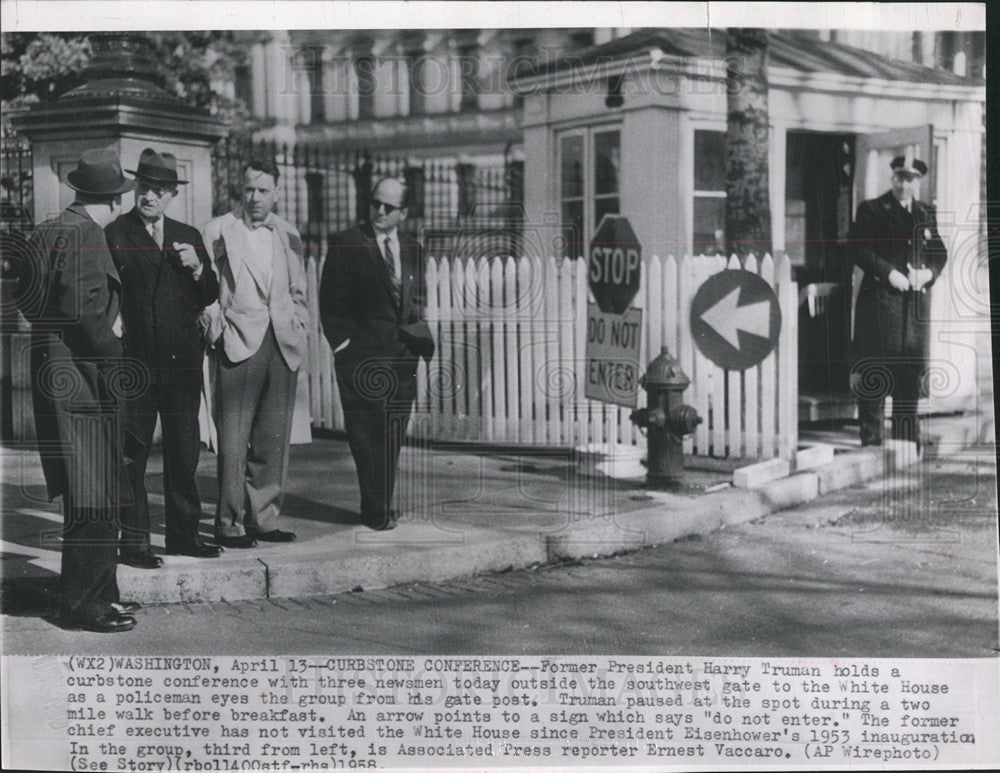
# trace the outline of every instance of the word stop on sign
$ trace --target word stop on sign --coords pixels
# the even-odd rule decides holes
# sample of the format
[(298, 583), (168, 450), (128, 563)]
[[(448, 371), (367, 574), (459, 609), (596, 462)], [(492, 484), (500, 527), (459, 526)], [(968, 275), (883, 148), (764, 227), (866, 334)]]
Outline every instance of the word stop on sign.
[(591, 282), (597, 284), (628, 285), (638, 281), (636, 276), (640, 265), (640, 250), (629, 247), (624, 248), (596, 245), (591, 249), (589, 278)]

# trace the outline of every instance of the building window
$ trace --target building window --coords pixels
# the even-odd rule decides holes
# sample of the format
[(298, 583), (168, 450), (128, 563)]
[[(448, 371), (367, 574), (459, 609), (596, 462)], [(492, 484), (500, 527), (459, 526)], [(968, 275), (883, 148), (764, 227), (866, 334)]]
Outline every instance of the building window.
[(575, 51), (581, 49), (594, 45), (594, 29), (587, 29), (574, 32), (570, 34), (570, 49)]
[(252, 72), (249, 62), (240, 62), (234, 66), (234, 94), (237, 100), (241, 102), (249, 109), (253, 109)]
[(375, 87), (375, 66), (374, 59), (370, 56), (360, 56), (354, 59), (354, 67), (358, 89), (358, 120), (370, 119), (374, 117)]
[(324, 175), (318, 172), (306, 172), (305, 179), (307, 190), (307, 198), (308, 220), (309, 224), (318, 224), (326, 220), (325, 214), (324, 191)]
[(459, 46), (458, 52), (461, 95), (460, 110), (474, 110), (478, 108), (478, 98), (480, 89), (479, 80), (479, 56), (478, 46), (474, 45)]
[(693, 254), (725, 253), (725, 220), (726, 198), (725, 173), (725, 133), (720, 131), (694, 130), (693, 230)]
[(620, 133), (618, 129), (596, 128), (566, 132), (559, 137), (560, 220), (565, 254), (574, 257), (582, 256), (588, 239), (605, 214), (616, 214), (620, 212)]
[[(535, 46), (533, 38), (521, 38), (513, 41), (511, 48), (512, 58), (508, 65), (508, 79), (515, 78), (533, 69), (539, 62), (534, 54)], [(523, 94), (514, 94), (514, 106), (520, 107), (523, 103)]]
[(532, 69), (537, 63), (537, 58), (535, 55), (535, 42), (533, 38), (518, 38), (513, 41), (511, 45), (512, 58), (508, 70), (509, 77), (516, 77)]
[(311, 64), (312, 71), (310, 79), (311, 90), (310, 95), (310, 123), (316, 123), (326, 122), (326, 104), (323, 74), (324, 74), (324, 62), (321, 53), (317, 51)]
[(409, 68), (409, 114), (414, 115), (423, 114), (427, 112), (424, 77), (424, 68), (426, 64), (426, 57), (423, 49), (417, 49), (407, 53), (407, 60)]

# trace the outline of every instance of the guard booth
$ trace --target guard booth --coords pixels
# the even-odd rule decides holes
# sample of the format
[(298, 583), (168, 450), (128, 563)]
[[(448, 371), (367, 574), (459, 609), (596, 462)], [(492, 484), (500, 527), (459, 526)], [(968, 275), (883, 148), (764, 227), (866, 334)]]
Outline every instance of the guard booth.
[[(797, 319), (784, 321), (798, 329), (797, 357), (782, 357), (778, 369), (795, 369), (799, 421), (853, 416), (856, 410), (849, 388), (851, 305), (859, 277), (852, 267), (846, 238), (858, 203), (889, 190), (891, 157), (908, 153), (927, 161), (932, 172), (922, 181), (921, 200), (934, 202), (950, 261), (932, 291), (930, 399), (923, 411), (952, 412), (977, 406), (977, 370), (989, 372), (989, 298), (980, 202), (985, 83), (795, 34), (773, 33), (769, 47), (770, 199), (774, 256), (788, 264), (798, 292)], [(513, 88), (523, 96), (526, 164), (525, 207), (529, 223), (558, 224), (567, 253), (574, 257), (605, 213), (626, 213), (647, 256), (692, 256), (695, 263), (723, 248), (725, 204), (724, 134), (726, 127), (725, 30), (647, 29), (596, 47), (511, 80)], [(651, 326), (666, 312), (682, 318), (688, 310), (649, 309), (645, 312)], [(785, 371), (770, 388), (780, 388)]]

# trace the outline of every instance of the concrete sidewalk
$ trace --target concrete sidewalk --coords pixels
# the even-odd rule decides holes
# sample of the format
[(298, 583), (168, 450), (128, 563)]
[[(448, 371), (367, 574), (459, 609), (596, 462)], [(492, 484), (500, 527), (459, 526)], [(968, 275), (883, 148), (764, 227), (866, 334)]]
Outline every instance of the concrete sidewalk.
[[(229, 550), (215, 560), (168, 556), (162, 569), (151, 571), (119, 566), (118, 578), (125, 597), (147, 603), (212, 601), (305, 596), (387, 587), (412, 581), (434, 581), (572, 558), (606, 555), (704, 533), (815, 499), (822, 494), (885, 475), (914, 461), (907, 448), (860, 449), (855, 428), (803, 431), (802, 444), (826, 443), (837, 451), (832, 461), (747, 489), (733, 487), (731, 472), (690, 469), (686, 489), (670, 493), (645, 489), (641, 468), (633, 454), (611, 462), (594, 455), (547, 449), (510, 453), (479, 451), (463, 447), (403, 448), (396, 500), (404, 515), (397, 530), (374, 532), (359, 524), (355, 470), (345, 441), (324, 439), (293, 448), (281, 527), (298, 533), (296, 543), (262, 544), (251, 550)], [(5, 596), (49, 597), (59, 572), (59, 504), (46, 502), (38, 455), (33, 451), (3, 449), (3, 575)], [(926, 433), (936, 439), (927, 455), (966, 452), (995, 455), (993, 416), (970, 415), (929, 418)], [(203, 535), (209, 539), (215, 498), (215, 456), (204, 452), (198, 475), (204, 504)], [(163, 553), (162, 498), (158, 459), (153, 459), (149, 478), (154, 524), (153, 551)]]

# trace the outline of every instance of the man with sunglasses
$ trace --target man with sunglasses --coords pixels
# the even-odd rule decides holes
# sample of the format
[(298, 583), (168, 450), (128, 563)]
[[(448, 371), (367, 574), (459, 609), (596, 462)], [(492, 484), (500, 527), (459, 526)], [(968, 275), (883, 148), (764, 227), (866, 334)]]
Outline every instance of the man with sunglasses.
[(204, 346), (196, 323), (204, 308), (218, 297), (218, 283), (199, 231), (164, 214), (185, 180), (179, 179), (176, 156), (145, 148), (134, 171), (127, 170), (136, 177), (135, 207), (106, 227), (105, 234), (124, 287), (125, 352), (130, 364), (149, 384), (127, 403), (125, 453), (135, 503), (123, 516), (119, 562), (138, 568), (157, 569), (163, 560), (151, 551), (149, 504), (144, 480), (158, 414), (161, 418), (165, 508), (165, 552), (207, 559), (220, 555), (221, 547), (200, 541), (198, 534), (201, 506), (195, 478), (200, 452), (199, 410), (202, 382)]
[(423, 255), (419, 245), (399, 229), (407, 218), (406, 189), (397, 179), (383, 178), (374, 185), (368, 222), (331, 237), (318, 293), (323, 330), (334, 352), (337, 379), (349, 443), (359, 479), (362, 519), (368, 527), (379, 531), (395, 528), (399, 512), (391, 507), (400, 448), (416, 395), (416, 375), (419, 356), (429, 360), (434, 354), (434, 342), (424, 316), (425, 296)]

